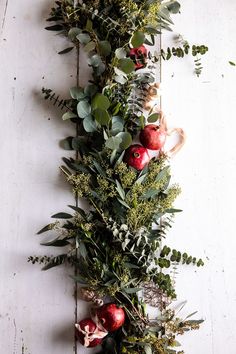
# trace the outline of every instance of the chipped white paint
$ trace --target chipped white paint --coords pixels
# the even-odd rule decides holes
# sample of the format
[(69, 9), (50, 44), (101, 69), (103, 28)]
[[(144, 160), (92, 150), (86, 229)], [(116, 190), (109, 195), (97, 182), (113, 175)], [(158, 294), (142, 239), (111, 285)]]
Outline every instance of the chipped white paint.
[[(76, 83), (76, 56), (71, 54), (61, 57), (55, 53), (65, 47), (65, 40), (43, 30), (44, 20), (53, 1), (43, 0), (0, 0), (0, 102), (1, 112), (0, 149), (1, 172), (0, 179), (1, 227), (0, 250), (0, 352), (6, 354), (74, 354), (73, 327), (75, 304), (73, 296), (74, 288), (68, 276), (70, 270), (61, 268), (42, 273), (38, 267), (26, 263), (28, 255), (51, 253), (39, 245), (40, 237), (34, 236), (37, 230), (49, 221), (49, 216), (58, 211), (65, 210), (65, 205), (72, 202), (70, 192), (58, 170), (64, 151), (58, 148), (59, 139), (73, 133), (73, 127), (60, 121), (60, 112), (42, 100), (39, 93), (42, 86), (53, 88), (63, 95), (67, 95), (67, 89)], [(191, 268), (181, 269), (176, 281), (180, 300), (189, 300), (185, 312), (199, 310), (199, 315), (207, 319), (201, 331), (185, 335), (185, 346), (187, 354), (235, 354), (236, 340), (234, 325), (236, 317), (236, 286), (234, 280), (234, 270), (236, 265), (233, 203), (236, 197), (234, 183), (236, 179), (234, 132), (236, 128), (234, 83), (236, 76), (236, 69), (228, 64), (229, 60), (236, 61), (236, 44), (233, 38), (236, 31), (236, 4), (234, 0), (183, 1), (182, 16), (176, 16), (176, 31), (186, 36), (189, 41), (209, 44), (210, 52), (204, 63), (205, 71), (199, 79), (192, 76), (190, 60), (163, 63), (162, 74), (164, 87), (163, 94), (163, 107), (172, 125), (184, 127), (189, 138), (184, 149), (173, 161), (173, 173), (184, 190), (176, 205), (184, 209), (184, 213), (178, 216), (168, 241), (176, 247), (209, 258), (206, 267), (196, 272)], [(87, 312), (84, 304), (78, 303), (78, 316), (82, 319)], [(163, 36), (163, 48), (170, 43), (171, 34)], [(78, 353), (91, 353), (78, 346)], [(85, 82), (84, 70), (80, 81)]]

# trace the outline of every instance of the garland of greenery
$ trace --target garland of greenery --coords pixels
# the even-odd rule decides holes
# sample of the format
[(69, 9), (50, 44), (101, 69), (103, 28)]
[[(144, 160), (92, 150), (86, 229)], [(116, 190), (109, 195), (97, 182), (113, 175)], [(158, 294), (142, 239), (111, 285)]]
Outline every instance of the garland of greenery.
[[(172, 206), (180, 191), (178, 185), (170, 185), (171, 176), (169, 158), (160, 145), (158, 154), (143, 165), (132, 164), (132, 158), (140, 158), (140, 150), (132, 152), (132, 143), (144, 129), (146, 122), (161, 126), (162, 113), (155, 106), (149, 107), (148, 102), (158, 86), (155, 82), (155, 69), (161, 58), (168, 60), (173, 56), (182, 57), (191, 53), (194, 57), (196, 74), (200, 75), (202, 68), (200, 57), (209, 49), (204, 46), (189, 45), (187, 41), (181, 40), (179, 46), (153, 53), (149, 52), (144, 45), (155, 46), (155, 38), (164, 30), (170, 30), (172, 23), (171, 15), (180, 12), (180, 5), (177, 1), (149, 0), (88, 0), (75, 2), (71, 0), (57, 0), (47, 21), (55, 23), (46, 28), (64, 35), (73, 43), (58, 54), (65, 54), (82, 46), (88, 57), (87, 61), (92, 70), (92, 78), (85, 87), (74, 87), (70, 89), (71, 99), (61, 99), (50, 89), (43, 89), (43, 95), (64, 110), (62, 119), (75, 123), (75, 136), (67, 137), (63, 142), (64, 149), (76, 150), (76, 158), (65, 159), (61, 169), (72, 188), (75, 197), (87, 200), (90, 206), (87, 212), (79, 207), (77, 202), (75, 206), (70, 205), (71, 213), (61, 212), (51, 216), (56, 221), (44, 227), (38, 234), (53, 230), (57, 232), (57, 237), (43, 246), (63, 247), (64, 252), (58, 256), (28, 257), (32, 263), (42, 263), (44, 270), (66, 263), (75, 268), (77, 274), (72, 278), (81, 285), (80, 294), (83, 299), (101, 307), (103, 301), (113, 303), (125, 311), (125, 323), (114, 331), (104, 331), (105, 323), (100, 323), (98, 314), (93, 317), (96, 329), (91, 329), (87, 320), (87, 328), (77, 324), (78, 338), (85, 346), (92, 346), (103, 343), (100, 353), (155, 354), (185, 353), (174, 348), (179, 346), (176, 336), (193, 329), (198, 329), (202, 320), (181, 319), (169, 305), (176, 297), (173, 275), (178, 264), (203, 266), (202, 260), (164, 245), (166, 235), (176, 213), (180, 211)], [(160, 313), (153, 319), (149, 318), (146, 308), (147, 303), (158, 308)]]

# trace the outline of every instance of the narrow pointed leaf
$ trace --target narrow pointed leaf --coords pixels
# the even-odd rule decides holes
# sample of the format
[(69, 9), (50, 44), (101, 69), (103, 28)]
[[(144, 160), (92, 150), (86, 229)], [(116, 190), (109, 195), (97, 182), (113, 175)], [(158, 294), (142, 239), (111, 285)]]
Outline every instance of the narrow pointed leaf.
[(49, 246), (58, 247), (62, 247), (66, 246), (70, 244), (70, 242), (66, 240), (54, 239), (56, 240), (53, 240), (48, 242), (40, 243), (42, 246)]
[(67, 48), (66, 48), (63, 50), (57, 53), (60, 55), (68, 53), (74, 49), (74, 47), (69, 47)]
[(56, 214), (55, 213), (52, 217), (51, 215), (51, 218), (64, 219), (70, 219), (74, 217), (72, 215), (68, 213), (61, 212)]
[(125, 200), (125, 192), (122, 187), (118, 180), (116, 180), (116, 189), (118, 192), (122, 200)]
[(56, 226), (56, 223), (51, 223), (49, 224), (44, 227), (39, 231), (37, 232), (37, 236), (38, 235), (51, 230)]

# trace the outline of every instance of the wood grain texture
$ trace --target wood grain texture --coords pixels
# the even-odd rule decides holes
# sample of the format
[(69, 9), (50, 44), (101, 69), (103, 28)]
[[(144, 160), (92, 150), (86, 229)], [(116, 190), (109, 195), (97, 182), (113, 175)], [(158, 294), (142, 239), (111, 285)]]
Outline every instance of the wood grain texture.
[[(0, 180), (1, 225), (0, 248), (0, 332), (1, 354), (71, 354), (75, 352), (73, 323), (75, 307), (73, 282), (69, 279), (70, 270), (61, 268), (41, 273), (39, 267), (26, 263), (28, 255), (51, 253), (38, 244), (42, 238), (34, 235), (49, 220), (49, 216), (59, 211), (66, 211), (66, 205), (73, 202), (70, 191), (58, 169), (65, 152), (59, 148), (59, 140), (73, 133), (73, 127), (61, 121), (59, 111), (43, 101), (40, 94), (41, 86), (53, 88), (66, 97), (68, 88), (76, 84), (76, 52), (61, 57), (55, 54), (66, 47), (66, 40), (43, 30), (44, 20), (53, 1), (43, 0), (23, 0), (19, 1), (1, 0), (0, 5), (0, 102), (1, 111), (0, 154), (1, 167)], [(209, 44), (210, 52), (203, 60), (205, 70), (199, 79), (193, 76), (191, 59), (163, 63), (162, 69), (163, 95), (162, 99), (163, 107), (171, 126), (181, 126), (186, 130), (188, 138), (185, 148), (172, 160), (174, 179), (181, 184), (183, 192), (176, 205), (185, 211), (176, 218), (176, 222), (168, 238), (169, 244), (207, 259), (205, 268), (200, 270), (181, 268), (177, 277), (177, 288), (180, 300), (188, 300), (185, 313), (199, 310), (199, 316), (205, 318), (206, 322), (198, 333), (191, 333), (182, 338), (187, 354), (235, 354), (236, 340), (234, 325), (236, 317), (236, 286), (234, 280), (234, 270), (236, 266), (234, 212), (236, 169), (235, 165), (236, 147), (234, 140), (236, 126), (234, 114), (236, 106), (234, 84), (236, 77), (236, 69), (228, 64), (229, 60), (236, 61), (235, 23), (236, 3), (232, 0), (182, 1), (182, 15), (175, 18), (175, 31), (187, 37), (190, 42)], [(89, 74), (85, 67), (85, 57), (81, 54), (80, 61), (81, 72), (80, 81), (82, 85), (86, 83)], [(85, 304), (78, 301), (78, 318), (83, 318), (87, 312)], [(168, 45), (173, 34), (163, 35), (163, 47)], [(79, 344), (77, 354), (96, 352), (84, 349)]]
[(23, 0), (18, 2), (10, 1), (0, 4), (0, 23), (1, 27), (0, 38), (0, 95), (1, 117), (0, 146), (1, 173), (0, 182), (1, 218), (1, 231), (0, 246), (2, 255), (0, 259), (0, 333), (1, 353), (10, 354), (40, 354), (44, 353), (71, 354), (74, 350), (74, 330), (73, 325), (74, 313), (73, 282), (68, 278), (71, 270), (63, 268), (41, 273), (40, 268), (27, 263), (28, 255), (52, 253), (38, 244), (43, 238), (35, 236), (36, 232), (45, 224), (49, 222), (50, 215), (65, 209), (66, 205), (72, 203), (72, 196), (58, 169), (65, 152), (59, 148), (59, 140), (72, 133), (72, 126), (62, 122), (60, 118), (61, 113), (43, 100), (40, 93), (42, 86), (50, 87), (67, 96), (67, 89), (76, 83), (76, 58), (74, 54), (64, 57), (55, 54), (65, 46), (65, 40), (43, 29), (52, 1), (37, 1)]
[[(188, 300), (185, 313), (199, 310), (198, 316), (204, 318), (205, 322), (200, 331), (184, 335), (184, 346), (187, 354), (212, 354), (235, 354), (236, 340), (234, 325), (236, 314), (236, 287), (234, 279), (234, 272), (236, 264), (235, 250), (236, 244), (234, 207), (236, 196), (236, 166), (235, 162), (236, 154), (235, 134), (236, 126), (235, 114), (236, 108), (235, 91), (236, 69), (227, 62), (236, 60), (236, 44), (235, 40), (236, 26), (235, 18), (236, 12), (236, 2), (231, 0), (182, 1), (181, 16), (176, 16), (175, 34), (181, 34), (191, 43), (205, 44), (209, 46), (209, 53), (202, 59), (204, 70), (200, 78), (193, 77), (191, 59), (177, 60), (162, 64), (163, 86), (163, 107), (171, 126), (182, 126), (187, 132), (187, 141), (185, 147), (172, 161), (174, 178), (182, 186), (182, 194), (177, 201), (177, 207), (185, 211), (176, 217), (176, 222), (168, 238), (173, 246), (205, 258), (207, 265), (196, 272), (192, 269), (180, 268), (177, 278), (177, 289), (180, 300)], [(166, 34), (163, 39), (163, 47), (170, 45), (173, 34)]]

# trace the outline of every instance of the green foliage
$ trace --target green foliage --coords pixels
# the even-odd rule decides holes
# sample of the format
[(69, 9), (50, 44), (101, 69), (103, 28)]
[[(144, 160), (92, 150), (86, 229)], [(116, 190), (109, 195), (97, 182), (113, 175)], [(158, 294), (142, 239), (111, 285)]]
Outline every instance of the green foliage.
[[(176, 213), (182, 211), (174, 206), (180, 191), (179, 185), (171, 185), (171, 173), (168, 158), (162, 153), (152, 159), (141, 172), (130, 167), (123, 161), (125, 152), (144, 125), (145, 121), (144, 105), (148, 99), (150, 86), (155, 82), (155, 73), (156, 65), (161, 56), (167, 61), (173, 56), (181, 58), (191, 53), (195, 60), (196, 72), (199, 76), (202, 69), (199, 56), (204, 55), (209, 48), (202, 46), (190, 46), (187, 42), (153, 55), (149, 52), (145, 71), (136, 70), (135, 63), (129, 56), (131, 47), (136, 48), (143, 44), (155, 45), (155, 35), (164, 30), (170, 30), (173, 23), (171, 16), (181, 11), (179, 1), (129, 0), (92, 0), (80, 1), (74, 6), (73, 0), (57, 0), (48, 20), (52, 25), (45, 27), (51, 31), (57, 31), (67, 37), (73, 43), (58, 54), (65, 54), (81, 46), (87, 54), (87, 65), (92, 68), (93, 76), (86, 87), (71, 87), (69, 99), (63, 100), (50, 89), (42, 89), (45, 98), (64, 110), (61, 120), (75, 123), (75, 136), (69, 136), (60, 143), (67, 150), (76, 150), (75, 158), (63, 158), (64, 164), (61, 169), (71, 186), (77, 200), (82, 197), (90, 204), (87, 212), (77, 206), (69, 206), (71, 212), (62, 212), (52, 215), (53, 222), (42, 228), (37, 234), (50, 236), (40, 244), (45, 247), (62, 247), (63, 253), (55, 256), (29, 257), (28, 262), (43, 264), (44, 270), (66, 263), (76, 269), (76, 275), (71, 277), (77, 282), (100, 297), (109, 297), (124, 307), (128, 320), (125, 324), (124, 329), (108, 335), (103, 342), (102, 353), (152, 354), (162, 354), (183, 353), (175, 349), (179, 346), (176, 336), (192, 329), (197, 329), (202, 321), (189, 320), (189, 315), (185, 320), (178, 318), (174, 311), (166, 308), (172, 299), (176, 299), (173, 276), (178, 265), (194, 265), (198, 267), (204, 265), (203, 260), (171, 248), (163, 244)], [(155, 302), (163, 315), (150, 320), (145, 309), (145, 291), (152, 289)], [(161, 115), (151, 110), (146, 118), (149, 123), (157, 123)]]
[(118, 68), (126, 74), (129, 74), (134, 71), (135, 67), (134, 63), (133, 62), (130, 58), (121, 58), (123, 59), (119, 59), (118, 64)]
[[(164, 268), (169, 268), (177, 263), (188, 264), (192, 263), (200, 266), (202, 261), (175, 250), (171, 250), (166, 246), (161, 248), (161, 241), (165, 236), (172, 220), (171, 215), (180, 210), (172, 208), (172, 204), (178, 192), (178, 188), (174, 186), (169, 187), (170, 177), (170, 169), (164, 156), (151, 162), (148, 168), (140, 173), (130, 168), (124, 163), (119, 161), (119, 155), (114, 158), (113, 167), (110, 163), (110, 152), (106, 150), (103, 152), (86, 155), (81, 159), (72, 162), (75, 173), (63, 168), (68, 180), (73, 186), (73, 190), (76, 195), (87, 199), (93, 207), (93, 212), (86, 214), (79, 209), (73, 208), (77, 213), (73, 216), (69, 213), (59, 213), (51, 217), (67, 220), (64, 225), (52, 224), (42, 229), (46, 231), (53, 229), (59, 230), (59, 236), (46, 245), (51, 246), (70, 246), (68, 254), (78, 249), (84, 259), (78, 259), (80, 266), (80, 276), (91, 288), (101, 294), (105, 291), (111, 295), (119, 298), (123, 296), (131, 296), (130, 301), (132, 301), (132, 294), (142, 287), (142, 282), (152, 281), (169, 297), (176, 297), (170, 275), (160, 272)], [(114, 254), (118, 256), (117, 263), (114, 263)], [(152, 229), (153, 221), (157, 225), (156, 229)], [(81, 270), (81, 262), (86, 263)], [(71, 168), (72, 159), (67, 166)], [(61, 237), (60, 227), (64, 230)], [(92, 245), (91, 250), (88, 243)]]
[[(56, 6), (52, 10), (48, 21), (57, 23), (45, 28), (54, 31), (58, 31), (66, 35), (73, 43), (77, 47), (81, 44), (89, 55), (88, 63), (93, 69), (94, 80), (104, 88), (106, 82), (112, 79), (113, 75), (113, 71), (107, 63), (107, 58), (114, 64), (115, 56), (113, 54), (118, 47), (123, 52), (122, 56), (118, 55), (117, 59), (122, 59), (118, 66), (124, 74), (130, 74), (135, 69), (130, 61), (125, 61), (127, 54), (127, 50), (130, 44), (134, 47), (138, 47), (144, 43), (150, 45), (155, 45), (155, 35), (161, 32), (162, 29), (170, 30), (173, 23), (171, 16), (180, 12), (180, 6), (179, 2), (172, 0), (164, 3), (162, 0), (154, 1), (146, 0), (142, 2), (129, 0), (112, 1), (108, 0), (103, 1), (99, 0), (94, 1), (78, 2), (76, 6), (67, 0), (61, 0), (56, 2)], [(123, 85), (126, 81), (124, 76), (118, 75), (116, 80)], [(70, 52), (74, 47), (69, 47), (58, 53), (62, 54)], [(172, 55), (180, 56), (180, 51), (177, 47), (177, 53)], [(197, 73), (201, 70), (198, 68)], [(103, 78), (100, 77), (103, 73)]]
[[(31, 256), (28, 258), (28, 262), (35, 264), (35, 263), (44, 264), (42, 270), (48, 270), (57, 266), (67, 263), (70, 265), (74, 264), (71, 256), (67, 254), (60, 254), (62, 255), (54, 256), (40, 256), (42, 257), (34, 256), (36, 257)], [(61, 247), (62, 247), (62, 245), (58, 246)]]
[(193, 44), (191, 48), (189, 44), (187, 41), (182, 41), (182, 46), (176, 47), (175, 47), (170, 48), (169, 46), (165, 52), (162, 48), (161, 53), (161, 55), (164, 60), (170, 60), (172, 56), (179, 58), (182, 58), (187, 55), (191, 54), (195, 59), (194, 60), (195, 68), (195, 72), (198, 77), (201, 73), (203, 68), (201, 63), (201, 59), (199, 56), (205, 55), (209, 48), (204, 45), (197, 46)]
[[(198, 329), (200, 324), (204, 321), (200, 320), (188, 320), (193, 314), (189, 315), (184, 321), (180, 318), (176, 317), (174, 311), (168, 310), (163, 312), (161, 316), (157, 317), (157, 319), (151, 323), (144, 333), (144, 335), (138, 334), (134, 335), (132, 331), (133, 329), (132, 327), (128, 330), (126, 339), (122, 343), (121, 353), (136, 353), (141, 354), (145, 353), (164, 354), (181, 354), (185, 353), (176, 349), (182, 345), (175, 339), (179, 335), (189, 331)], [(161, 332), (161, 330), (164, 334), (160, 336), (157, 334)]]
[(66, 48), (63, 50), (59, 52), (57, 53), (61, 55), (63, 54), (66, 54), (70, 52), (75, 48), (73, 47), (70, 47)]
[(145, 35), (144, 33), (140, 31), (136, 31), (131, 38), (131, 43), (134, 48), (136, 48), (140, 46), (144, 43), (145, 39)]
[(42, 92), (44, 96), (45, 100), (49, 100), (54, 104), (52, 105), (57, 106), (62, 109), (67, 108), (69, 104), (69, 101), (64, 99), (60, 99), (60, 96), (58, 95), (50, 89), (42, 88)]
[(161, 249), (160, 257), (158, 260), (159, 263), (158, 263), (161, 268), (169, 267), (170, 261), (173, 262), (185, 264), (189, 265), (190, 263), (199, 267), (204, 265), (204, 263), (202, 260), (202, 259), (197, 260), (196, 257), (193, 257), (189, 255), (185, 252), (186, 253), (182, 253), (179, 251), (174, 250), (176, 249), (171, 250), (169, 247), (165, 246), (164, 246), (162, 250)]

